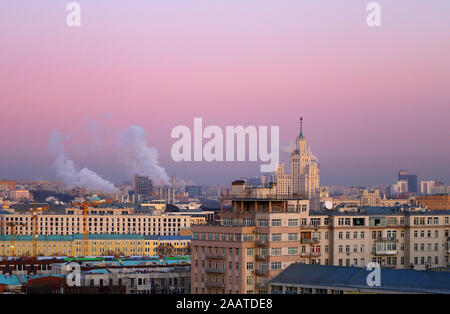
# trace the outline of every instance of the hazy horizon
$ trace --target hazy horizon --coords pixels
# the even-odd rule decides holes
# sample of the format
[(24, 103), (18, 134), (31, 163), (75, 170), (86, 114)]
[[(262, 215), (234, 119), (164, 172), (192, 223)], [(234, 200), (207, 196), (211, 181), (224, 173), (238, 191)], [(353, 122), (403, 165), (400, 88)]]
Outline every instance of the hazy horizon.
[[(0, 36), (2, 43), (0, 54), (0, 103), (2, 115), (0, 145), (0, 178), (23, 180), (56, 180), (55, 157), (48, 149), (52, 131), (64, 133), (65, 152), (78, 170), (86, 167), (105, 179), (119, 184), (132, 179), (132, 169), (122, 161), (121, 133), (134, 125), (144, 128), (147, 149), (158, 155), (159, 164), (169, 176), (175, 175), (185, 180), (208, 185), (228, 185), (236, 178), (258, 176), (260, 162), (173, 162), (169, 152), (175, 140), (170, 137), (171, 129), (180, 124), (193, 129), (193, 117), (202, 117), (205, 125), (280, 126), (280, 146), (287, 146), (299, 134), (298, 118), (304, 117), (304, 133), (313, 152), (320, 161), (321, 185), (366, 186), (395, 183), (399, 169), (406, 169), (421, 180), (434, 180), (449, 184), (450, 136), (450, 20), (445, 12), (450, 12), (450, 0), (426, 2), (417, 0), (378, 1), (382, 8), (382, 27), (368, 28), (366, 21), (368, 1), (322, 2), (285, 1), (274, 6), (270, 0), (233, 2), (217, 0), (199, 0), (197, 5), (190, 5), (188, 1), (119, 1), (115, 0), (79, 1), (82, 8), (82, 25), (78, 29), (66, 26), (66, 2), (17, 0), (0, 2)], [(289, 153), (280, 153), (281, 161), (289, 161)]]

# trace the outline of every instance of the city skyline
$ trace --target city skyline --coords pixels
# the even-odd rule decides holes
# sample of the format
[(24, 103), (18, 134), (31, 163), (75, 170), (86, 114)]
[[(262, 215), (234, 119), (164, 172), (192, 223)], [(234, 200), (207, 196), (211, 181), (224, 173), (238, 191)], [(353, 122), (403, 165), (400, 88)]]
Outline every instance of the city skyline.
[[(407, 169), (423, 180), (450, 182), (450, 174), (446, 168), (450, 156), (449, 137), (450, 91), (447, 84), (450, 73), (450, 44), (448, 37), (450, 22), (442, 13), (450, 8), (449, 1), (424, 2), (420, 1), (380, 1), (383, 11), (383, 27), (374, 29), (365, 24), (367, 2), (347, 1), (343, 4), (331, 3), (327, 5), (292, 1), (273, 7), (270, 1), (259, 1), (257, 9), (250, 3), (238, 4), (204, 1), (199, 9), (177, 1), (180, 11), (174, 12), (169, 4), (131, 1), (126, 5), (115, 1), (83, 2), (82, 25), (79, 29), (67, 28), (65, 3), (56, 4), (49, 0), (36, 3), (10, 1), (0, 4), (1, 12), (9, 12), (0, 19), (0, 36), (3, 41), (0, 63), (3, 70), (0, 76), (2, 117), (0, 145), (0, 177), (23, 180), (42, 179), (55, 180), (54, 158), (48, 151), (48, 142), (53, 129), (69, 135), (66, 148), (77, 169), (88, 168), (116, 184), (131, 180), (132, 176), (118, 160), (118, 132), (136, 124), (145, 130), (148, 145), (158, 150), (160, 163), (167, 173), (203, 184), (229, 184), (233, 179), (243, 176), (253, 177), (259, 174), (259, 163), (176, 163), (170, 159), (170, 130), (177, 125), (192, 125), (193, 117), (202, 117), (208, 125), (280, 125), (280, 146), (288, 146), (298, 131), (298, 117), (303, 116), (305, 134), (320, 163), (322, 185), (371, 185), (395, 183), (398, 169)], [(289, 153), (282, 153), (279, 161), (289, 161)]]

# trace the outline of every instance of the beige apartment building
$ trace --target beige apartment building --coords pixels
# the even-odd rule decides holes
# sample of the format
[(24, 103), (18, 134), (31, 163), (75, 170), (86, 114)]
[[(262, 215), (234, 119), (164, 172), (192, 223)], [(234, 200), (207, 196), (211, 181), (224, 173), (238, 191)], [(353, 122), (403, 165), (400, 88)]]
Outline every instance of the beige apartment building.
[[(174, 235), (180, 235), (181, 230), (189, 229), (191, 225), (191, 217), (187, 215), (165, 214), (157, 215), (133, 213), (133, 209), (91, 208), (88, 211), (88, 230), (89, 234), (126, 234), (159, 235), (165, 236)], [(70, 235), (83, 233), (83, 216), (82, 211), (76, 208), (68, 208), (64, 214), (47, 213), (45, 212), (37, 215), (37, 231), (38, 235)], [(18, 225), (15, 228), (15, 235), (31, 235), (33, 231), (32, 224), (32, 213), (15, 214), (0, 214), (0, 221), (24, 224), (24, 226)], [(10, 235), (11, 229), (0, 223), (0, 235)]]
[(449, 263), (450, 211), (427, 211), (423, 209), (409, 207), (381, 208), (360, 208), (353, 210), (337, 211), (310, 211), (309, 201), (285, 196), (274, 196), (272, 189), (266, 189), (266, 193), (247, 193), (248, 188), (241, 181), (233, 186), (234, 195), (231, 210), (222, 212), (220, 223), (215, 225), (192, 226), (193, 237), (191, 242), (192, 268), (191, 293), (267, 293), (267, 282), (292, 263), (352, 266), (365, 267), (369, 262), (376, 261), (383, 267), (424, 269), (428, 266), (433, 267), (447, 267)]

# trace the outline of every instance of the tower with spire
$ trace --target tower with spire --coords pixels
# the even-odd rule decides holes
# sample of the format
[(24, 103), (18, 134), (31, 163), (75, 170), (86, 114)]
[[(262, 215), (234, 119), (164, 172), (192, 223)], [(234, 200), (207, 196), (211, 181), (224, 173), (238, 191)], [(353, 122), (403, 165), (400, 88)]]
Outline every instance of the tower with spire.
[(276, 176), (277, 178), (277, 193), (280, 195), (290, 195), (310, 199), (311, 203), (311, 209), (319, 209), (320, 189), (320, 177), (319, 166), (317, 158), (312, 154), (311, 149), (307, 147), (307, 140), (303, 133), (303, 117), (300, 117), (300, 129), (298, 137), (296, 139), (296, 149), (291, 153), (290, 162), (291, 170), (289, 174), (285, 173), (283, 163), (277, 170)]

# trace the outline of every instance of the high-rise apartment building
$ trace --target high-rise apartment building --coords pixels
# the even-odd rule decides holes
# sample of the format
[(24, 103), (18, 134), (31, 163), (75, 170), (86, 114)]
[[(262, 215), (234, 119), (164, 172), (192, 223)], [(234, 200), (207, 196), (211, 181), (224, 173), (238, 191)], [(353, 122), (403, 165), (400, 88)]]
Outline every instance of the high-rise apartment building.
[(405, 170), (400, 170), (398, 174), (398, 180), (406, 180), (408, 183), (408, 192), (415, 193), (419, 192), (418, 191), (418, 182), (417, 175), (415, 175), (407, 174), (407, 171)]
[(142, 198), (150, 197), (152, 192), (153, 192), (153, 184), (151, 179), (145, 176), (141, 176), (136, 174), (134, 178), (134, 189), (136, 196), (140, 196)]
[(300, 131), (299, 135), (296, 139), (296, 149), (291, 153), (290, 162), (291, 170), (289, 174), (285, 172), (284, 163), (280, 164), (276, 170), (277, 190), (277, 194), (285, 196), (290, 195), (294, 197), (299, 197), (309, 199), (311, 202), (311, 208), (315, 210), (319, 209), (320, 189), (320, 175), (318, 159), (312, 154), (310, 147), (307, 147), (307, 141), (302, 132), (302, 118), (300, 118)]
[(233, 184), (232, 210), (222, 211), (219, 224), (201, 225), (192, 226), (193, 237), (191, 244), (192, 274), (191, 293), (268, 293), (267, 283), (289, 265), (295, 263), (364, 267), (371, 262), (377, 262), (383, 267), (390, 268), (423, 270), (429, 267), (444, 267), (450, 265), (450, 211), (436, 211), (413, 207), (406, 205), (394, 207), (358, 207), (347, 209), (328, 211), (310, 211), (309, 201), (291, 196), (273, 196), (273, 188), (257, 191), (246, 188), (245, 183), (241, 181)]
[(420, 184), (420, 194), (425, 195), (429, 195), (434, 193), (435, 183), (435, 181), (421, 181)]

